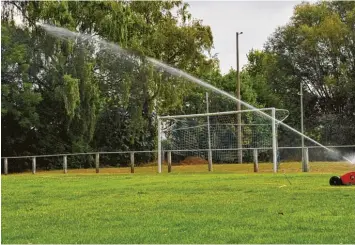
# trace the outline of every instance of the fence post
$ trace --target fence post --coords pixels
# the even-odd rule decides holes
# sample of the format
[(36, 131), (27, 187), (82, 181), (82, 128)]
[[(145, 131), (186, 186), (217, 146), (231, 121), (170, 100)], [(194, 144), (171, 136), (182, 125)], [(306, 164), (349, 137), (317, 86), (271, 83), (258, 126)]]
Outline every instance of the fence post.
[(6, 157), (4, 160), (4, 174), (7, 175), (8, 173), (8, 160)]
[(302, 162), (302, 171), (304, 172), (308, 172), (309, 170), (309, 159), (308, 148), (304, 148), (302, 149), (304, 158)]
[(99, 173), (99, 153), (96, 153), (95, 158), (96, 173)]
[(67, 156), (65, 156), (67, 155), (63, 156), (63, 169), (65, 175), (67, 172)]
[(33, 157), (32, 160), (32, 173), (35, 174), (36, 172), (36, 157)]
[(135, 153), (134, 152), (130, 152), (130, 157), (131, 165), (130, 163), (131, 173), (134, 173), (135, 157), (134, 156)]
[(170, 173), (172, 169), (171, 167), (173, 166), (171, 166), (172, 162), (172, 158), (171, 151), (168, 151), (168, 157), (167, 155), (168, 159), (168, 173)]
[(254, 172), (258, 172), (259, 168), (258, 167), (258, 151), (257, 149), (253, 149), (253, 153), (254, 165)]

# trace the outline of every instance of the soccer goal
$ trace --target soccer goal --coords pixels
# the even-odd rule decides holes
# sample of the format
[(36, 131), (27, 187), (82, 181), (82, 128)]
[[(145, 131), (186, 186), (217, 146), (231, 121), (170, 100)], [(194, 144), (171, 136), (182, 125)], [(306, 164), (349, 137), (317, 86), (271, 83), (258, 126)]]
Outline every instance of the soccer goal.
[[(193, 157), (204, 159), (208, 161), (208, 170), (212, 172), (212, 167), (213, 163), (241, 163), (239, 159), (247, 158), (255, 154), (255, 150), (260, 153), (264, 152), (268, 152), (272, 155), (273, 171), (277, 173), (277, 157), (278, 153), (277, 146), (277, 120), (282, 121), (289, 115), (287, 110), (272, 108), (263, 108), (261, 109), (197, 114), (165, 116), (158, 116), (158, 172), (161, 173), (162, 169), (162, 161), (165, 152), (169, 152), (182, 158)], [(273, 120), (263, 115), (260, 111), (270, 115)], [(238, 115), (240, 115), (242, 124), (238, 125)], [(242, 139), (240, 143), (238, 139)]]

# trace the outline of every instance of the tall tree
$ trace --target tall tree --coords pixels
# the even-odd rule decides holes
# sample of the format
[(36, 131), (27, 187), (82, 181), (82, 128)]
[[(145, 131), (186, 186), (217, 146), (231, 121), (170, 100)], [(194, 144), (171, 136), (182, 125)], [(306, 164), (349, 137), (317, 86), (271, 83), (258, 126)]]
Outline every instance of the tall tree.
[[(290, 117), (288, 121), (291, 125), (299, 128), (300, 103), (298, 95), (301, 83), (303, 84), (305, 108), (305, 124), (306, 132), (317, 140), (329, 144), (348, 144), (353, 143), (354, 135), (348, 132), (353, 132), (354, 110), (355, 62), (354, 55), (355, 2), (320, 2), (318, 3), (304, 3), (296, 6), (290, 22), (286, 25), (277, 29), (269, 39), (263, 52), (253, 51), (249, 53), (249, 64), (246, 69), (257, 82), (256, 87), (259, 95), (259, 99), (263, 100), (268, 104), (274, 104), (290, 110)], [(342, 125), (338, 125), (338, 121), (343, 121)]]
[(33, 149), (32, 142), (40, 125), (40, 117), (38, 111), (38, 107), (43, 98), (28, 74), (30, 66), (30, 52), (28, 52), (27, 46), (30, 41), (30, 36), (24, 30), (17, 28), (12, 23), (6, 24), (3, 23), (1, 28), (2, 36), (1, 57), (2, 55), (1, 70), (2, 77), (1, 86), (1, 101), (2, 139), (2, 155), (14, 155), (30, 153)]
[[(197, 75), (216, 68), (214, 59), (204, 54), (209, 52), (213, 44), (213, 40), (210, 28), (203, 25), (201, 21), (192, 19), (188, 11), (188, 5), (178, 1), (146, 2), (126, 1), (102, 2), (4, 2), (2, 12), (3, 23), (12, 23), (16, 14), (22, 17), (24, 25), (19, 29), (29, 36), (29, 42), (23, 47), (28, 54), (27, 60), (29, 80), (40, 99), (34, 101), (32, 105), (39, 118), (39, 124), (35, 136), (38, 141), (31, 141), (34, 148), (30, 153), (43, 153), (88, 151), (92, 147), (96, 150), (125, 150), (154, 149), (155, 145), (156, 131), (154, 118), (157, 113), (178, 112), (187, 102), (185, 97), (193, 92), (194, 85), (180, 79), (155, 70), (147, 61), (145, 56), (156, 58)], [(48, 34), (35, 23), (44, 22), (89, 34), (117, 44), (132, 51), (128, 56), (99, 43), (94, 40), (83, 40), (79, 38), (70, 40), (61, 40)], [(9, 42), (20, 46), (22, 42), (11, 37)], [(11, 69), (1, 66), (4, 74)], [(16, 102), (12, 98), (7, 107)], [(172, 84), (177, 89), (171, 94)], [(4, 50), (9, 51), (9, 47), (5, 45)], [(7, 113), (6, 108), (2, 108), (3, 113)]]

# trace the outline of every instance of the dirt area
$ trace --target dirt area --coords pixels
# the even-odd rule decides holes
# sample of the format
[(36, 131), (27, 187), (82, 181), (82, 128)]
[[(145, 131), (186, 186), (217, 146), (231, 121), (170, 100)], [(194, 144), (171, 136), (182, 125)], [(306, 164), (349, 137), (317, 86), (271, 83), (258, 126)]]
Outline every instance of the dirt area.
[(184, 160), (180, 162), (180, 165), (197, 165), (208, 164), (208, 161), (199, 157), (195, 157), (191, 156), (184, 159)]

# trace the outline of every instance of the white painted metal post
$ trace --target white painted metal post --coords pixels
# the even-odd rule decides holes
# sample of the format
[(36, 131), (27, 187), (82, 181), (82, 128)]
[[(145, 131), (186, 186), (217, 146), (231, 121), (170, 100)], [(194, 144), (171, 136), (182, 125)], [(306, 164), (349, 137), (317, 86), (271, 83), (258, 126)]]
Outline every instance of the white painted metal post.
[(96, 173), (99, 173), (99, 153), (96, 153), (95, 155), (95, 159)]
[(172, 162), (172, 158), (171, 151), (168, 151), (168, 157), (167, 155), (168, 161), (168, 172), (170, 173), (171, 172)]
[(303, 162), (302, 167), (303, 172), (308, 172), (309, 170), (309, 156), (308, 152), (309, 154), (308, 148), (304, 148), (302, 149), (304, 158), (302, 164)]
[(4, 174), (7, 175), (8, 173), (8, 160), (6, 157), (4, 160)]
[(36, 172), (36, 157), (33, 157), (32, 160), (32, 173), (35, 174)]
[(162, 157), (161, 153), (162, 155), (161, 144), (161, 121), (158, 115), (157, 123), (158, 125), (157, 124), (158, 130), (158, 173), (161, 173), (162, 169)]
[(238, 141), (237, 139), (238, 157), (238, 163), (241, 164), (243, 163), (243, 152), (242, 147), (243, 149), (242, 138), (242, 128), (241, 109), (241, 101), (240, 103), (241, 97), (241, 89), (239, 65), (239, 35), (243, 34), (243, 32), (236, 32), (236, 57), (237, 85), (236, 95), (238, 100), (237, 103), (237, 109), (240, 113), (237, 114), (237, 133)]
[(131, 167), (130, 165), (131, 169), (131, 173), (135, 173), (134, 172), (135, 159), (134, 152), (132, 152), (130, 153), (130, 157)]
[(63, 169), (65, 175), (67, 172), (67, 156), (65, 156), (67, 155), (63, 156)]
[(275, 108), (272, 108), (272, 140), (273, 162), (273, 172), (276, 173), (277, 171), (277, 146), (276, 129), (276, 112)]
[[(208, 134), (208, 170), (211, 171), (213, 170), (212, 161), (212, 157), (211, 144), (210, 127), (210, 123), (209, 116), (207, 116), (207, 120)], [(209, 113), (209, 103), (208, 92), (206, 92), (206, 105), (207, 113)]]
[(253, 153), (254, 165), (254, 172), (258, 172), (259, 168), (258, 167), (258, 151), (257, 149), (253, 149)]

